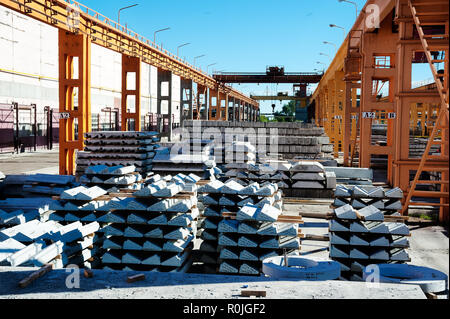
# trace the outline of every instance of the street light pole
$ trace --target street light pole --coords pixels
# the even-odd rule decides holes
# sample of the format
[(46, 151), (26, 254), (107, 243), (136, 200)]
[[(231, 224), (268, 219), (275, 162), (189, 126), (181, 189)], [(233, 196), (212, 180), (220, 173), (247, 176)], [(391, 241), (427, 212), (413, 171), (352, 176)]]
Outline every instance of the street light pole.
[(357, 4), (355, 2), (347, 0), (337, 0), (340, 2), (345, 2), (350, 3), (354, 5), (356, 10), (356, 20), (358, 17), (358, 11)]
[(336, 44), (326, 41), (323, 41), (324, 44), (329, 44), (334, 46), (335, 50), (335, 54), (337, 54), (337, 48)]
[(345, 40), (346, 35), (345, 28), (338, 26), (334, 24), (330, 24), (329, 26), (333, 28), (334, 27), (339, 28), (343, 30), (344, 40)]
[(121, 11), (126, 9), (129, 8), (139, 5), (137, 4), (132, 4), (134, 5), (127, 6), (119, 9), (118, 12), (118, 23), (120, 26), (120, 13)]
[(208, 70), (210, 66), (216, 65), (218, 63), (211, 63), (213, 64), (209, 64), (207, 67), (207, 72), (206, 72), (208, 75)]
[(194, 57), (194, 64), (193, 64), (195, 68), (196, 63), (196, 59), (206, 56), (203, 54), (203, 55), (199, 55), (201, 56)]
[(179, 56), (179, 48), (180, 48), (187, 45), (192, 44), (190, 43), (185, 43), (177, 47), (177, 56)]
[(319, 64), (323, 64), (324, 65), (323, 74), (325, 71), (326, 64), (322, 62), (318, 61), (315, 63)]
[(170, 30), (170, 27), (166, 27), (168, 28), (161, 29), (154, 32), (154, 44), (156, 44), (156, 33), (168, 30)]
[(327, 56), (330, 60), (330, 63), (332, 61), (331, 57), (328, 55), (323, 53), (319, 53), (319, 55)]

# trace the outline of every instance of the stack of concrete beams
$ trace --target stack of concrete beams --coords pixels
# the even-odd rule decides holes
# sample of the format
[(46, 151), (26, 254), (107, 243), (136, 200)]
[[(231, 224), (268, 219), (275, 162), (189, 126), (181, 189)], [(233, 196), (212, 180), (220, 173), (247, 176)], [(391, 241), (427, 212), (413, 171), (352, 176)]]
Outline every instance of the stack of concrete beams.
[(224, 176), (228, 178), (235, 178), (243, 181), (248, 184), (255, 182), (261, 183), (268, 182), (276, 183), (280, 189), (284, 190), (291, 187), (291, 183), (289, 171), (292, 166), (289, 162), (285, 161), (286, 162), (277, 162), (276, 165), (264, 164), (233, 163), (227, 164), (225, 166), (225, 171)]
[(0, 201), (0, 228), (23, 224), (33, 220), (40, 220), (45, 221), (51, 212), (50, 207), (54, 201), (49, 198), (28, 198), (25, 200), (22, 198), (8, 198)]
[(31, 266), (40, 267), (46, 264), (53, 264), (53, 268), (63, 268), (69, 265), (76, 265), (80, 267), (84, 267), (93, 268), (92, 262), (92, 256), (97, 253), (97, 249), (94, 245), (99, 240), (98, 235), (94, 234), (99, 230), (99, 224), (95, 222), (83, 226), (80, 222), (71, 223), (64, 226), (54, 221), (49, 221), (43, 222), (36, 220), (9, 228), (0, 231), (0, 265), (6, 265), (16, 267), (21, 266)]
[(28, 198), (35, 197), (54, 196), (58, 195), (65, 190), (72, 188), (79, 185), (76, 181), (74, 176), (67, 176), (43, 174), (35, 174), (33, 175), (7, 175), (0, 186), (0, 191), (3, 197), (23, 197)]
[(139, 189), (143, 180), (141, 175), (136, 171), (136, 167), (134, 165), (130, 166), (121, 166), (123, 165), (115, 166), (97, 165), (86, 168), (84, 175), (79, 178), (80, 182), (90, 187), (97, 186), (105, 190), (109, 193), (116, 193), (120, 191), (120, 189)]
[(107, 237), (102, 247), (108, 251), (102, 257), (103, 269), (126, 270), (133, 270), (171, 272), (186, 272), (189, 268), (192, 261), (190, 257), (197, 226), (197, 220), (199, 213), (197, 206), (197, 182), (201, 179), (193, 174), (188, 175), (178, 174), (168, 182), (158, 175), (153, 177), (152, 183), (145, 186), (140, 190), (125, 198), (109, 201), (110, 211), (104, 216), (98, 218), (109, 223), (101, 230)]
[(336, 186), (336, 177), (334, 173), (326, 171), (322, 165), (318, 162), (308, 161), (299, 161), (294, 163), (284, 162), (273, 162), (270, 164), (259, 164), (255, 165), (232, 163), (225, 166), (227, 170), (225, 174), (226, 177), (234, 177), (242, 180), (247, 183), (267, 181), (275, 183), (283, 190), (283, 194), (288, 197), (330, 198), (333, 194), (333, 191)]
[(160, 141), (159, 133), (155, 132), (115, 131), (107, 131), (103, 132), (92, 132), (84, 134), (86, 138), (84, 151), (77, 153), (76, 167), (76, 175), (80, 176), (84, 174), (85, 170), (88, 166), (98, 165), (115, 166), (121, 165), (124, 166), (136, 166), (136, 171), (143, 175), (151, 170), (152, 166), (152, 159), (155, 154), (155, 149), (159, 147), (156, 143)]
[(254, 164), (258, 161), (257, 154), (255, 146), (248, 142), (233, 141), (229, 143), (225, 142), (224, 146), (218, 146), (214, 147), (214, 155), (218, 163), (241, 163)]
[(152, 172), (164, 176), (180, 173), (188, 174), (193, 173), (205, 180), (208, 179), (215, 179), (215, 177), (221, 173), (220, 169), (216, 167), (216, 163), (213, 157), (203, 152), (194, 152), (190, 154), (183, 154), (173, 153), (171, 148), (159, 148), (156, 152), (153, 162)]
[(206, 256), (202, 259), (207, 260), (221, 273), (225, 273), (249, 275), (261, 275), (262, 262), (265, 258), (282, 254), (285, 248), (289, 254), (295, 252), (300, 248), (298, 220), (293, 223), (285, 222), (280, 222), (282, 199), (282, 195), (276, 184), (268, 183), (261, 184), (255, 183), (244, 186), (233, 180), (225, 182), (214, 181), (199, 188), (199, 192), (203, 193), (202, 201), (206, 207), (203, 214), (205, 218), (202, 223), (203, 230), (202, 235), (203, 242), (199, 248)]
[(364, 185), (344, 185), (338, 184), (334, 194), (335, 199), (333, 205), (337, 208), (349, 204), (355, 209), (360, 209), (371, 206), (381, 211), (385, 215), (400, 215), (399, 211), (402, 209), (402, 205), (401, 201), (403, 198), (403, 193), (400, 188), (386, 189), (380, 187)]
[[(236, 140), (248, 142), (257, 141), (265, 144), (266, 149), (258, 149), (258, 157), (263, 158), (267, 155), (274, 156), (278, 156), (282, 159), (291, 159), (295, 158), (302, 159), (329, 160), (333, 160), (333, 144), (330, 144), (329, 138), (325, 136), (324, 129), (311, 124), (279, 122), (240, 122), (218, 121), (195, 121), (195, 125), (200, 127), (202, 132), (212, 128), (217, 129), (221, 134), (221, 141), (226, 141), (225, 136), (226, 133), (236, 135)], [(186, 120), (183, 124), (188, 133), (187, 138), (191, 138), (194, 134), (194, 121)], [(269, 154), (269, 146), (276, 143), (278, 146), (278, 152)]]
[(366, 168), (342, 167), (323, 166), (326, 172), (333, 172), (336, 176), (336, 184), (360, 185), (372, 185), (373, 181), (373, 173), (372, 169)]
[(343, 277), (352, 280), (362, 280), (362, 272), (365, 266), (370, 264), (401, 263), (411, 261), (406, 250), (409, 246), (408, 236), (410, 236), (410, 232), (408, 227), (404, 222), (392, 221), (385, 221), (385, 217), (383, 213), (372, 204), (358, 210), (347, 204), (334, 210), (335, 216), (330, 222), (329, 226), (330, 238), (330, 257), (341, 264), (341, 273)]
[[(428, 142), (428, 138), (420, 138), (416, 137), (414, 138), (410, 138), (409, 151), (409, 157), (412, 158), (421, 158), (423, 155)], [(441, 154), (439, 153), (440, 145), (438, 144), (433, 144), (430, 150), (430, 154), (437, 155)]]

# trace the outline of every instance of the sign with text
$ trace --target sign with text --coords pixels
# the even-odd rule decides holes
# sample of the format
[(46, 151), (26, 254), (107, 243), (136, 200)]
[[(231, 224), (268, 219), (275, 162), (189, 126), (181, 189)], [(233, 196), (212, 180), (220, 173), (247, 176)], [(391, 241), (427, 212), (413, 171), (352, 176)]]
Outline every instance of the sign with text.
[(362, 112), (362, 118), (375, 119), (376, 117), (376, 116), (375, 112)]
[(70, 117), (70, 113), (66, 112), (61, 112), (63, 113), (59, 113), (59, 118), (62, 119), (69, 119)]

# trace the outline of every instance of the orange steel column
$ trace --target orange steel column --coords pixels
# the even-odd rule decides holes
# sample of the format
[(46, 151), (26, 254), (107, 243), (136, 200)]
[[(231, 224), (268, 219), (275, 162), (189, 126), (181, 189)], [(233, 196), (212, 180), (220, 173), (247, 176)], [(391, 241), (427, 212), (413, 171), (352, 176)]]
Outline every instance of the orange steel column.
[(229, 95), (227, 92), (225, 95), (225, 118), (222, 120), (228, 121), (229, 119)]
[(335, 123), (335, 131), (336, 143), (337, 147), (334, 151), (336, 159), (339, 156), (339, 152), (343, 151), (344, 141), (343, 142), (344, 136), (344, 122), (346, 98), (345, 89), (344, 74), (345, 73), (341, 70), (335, 72), (334, 77), (335, 75), (335, 109), (334, 113)]
[[(140, 89), (140, 81), (141, 59), (138, 57), (134, 57), (122, 54), (122, 86), (121, 109), (121, 127), (122, 131), (128, 131), (132, 128), (136, 131), (141, 131), (141, 120), (140, 97), (141, 96)], [(129, 110), (128, 105), (129, 97), (134, 97), (134, 112)], [(134, 81), (130, 81), (129, 74), (134, 78)], [(130, 120), (134, 120), (134, 125), (131, 126)]]
[[(372, 139), (372, 124), (381, 122), (381, 117), (373, 117), (373, 114), (384, 114), (394, 113), (394, 100), (397, 91), (396, 76), (397, 78), (395, 61), (398, 36), (393, 32), (392, 23), (392, 14), (388, 14), (385, 19), (381, 22), (380, 27), (376, 33), (365, 32), (363, 36), (363, 63), (360, 116), (360, 166), (369, 168), (371, 165), (371, 155), (387, 155), (387, 181), (392, 184), (392, 165), (394, 153), (393, 136), (394, 132), (395, 118), (388, 121), (387, 128), (387, 141), (386, 145), (374, 145)], [(377, 57), (390, 57), (385, 59), (390, 63), (382, 66), (375, 63)], [(389, 93), (380, 98), (378, 95), (382, 88)]]
[[(85, 35), (73, 34), (60, 29), (58, 34), (59, 46), (59, 111), (66, 116), (60, 119), (59, 135), (59, 171), (60, 175), (75, 175), (75, 150), (84, 150), (84, 133), (89, 132), (91, 128), (90, 87), (91, 40)], [(78, 134), (74, 135), (77, 127)]]

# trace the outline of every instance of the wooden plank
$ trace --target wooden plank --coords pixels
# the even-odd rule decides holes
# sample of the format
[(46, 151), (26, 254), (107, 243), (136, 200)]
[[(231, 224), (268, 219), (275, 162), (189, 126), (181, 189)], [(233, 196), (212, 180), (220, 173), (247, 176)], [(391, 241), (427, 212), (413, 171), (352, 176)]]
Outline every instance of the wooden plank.
[(324, 219), (328, 219), (333, 217), (333, 213), (330, 211), (331, 212), (321, 213), (309, 213), (301, 211), (300, 212), (301, 216), (304, 217), (311, 218)]
[(249, 297), (253, 296), (258, 297), (266, 297), (266, 291), (264, 291), (242, 290), (241, 292), (241, 296), (244, 297)]
[[(277, 220), (277, 222), (278, 222), (297, 223), (302, 224), (304, 223), (302, 219), (302, 216), (292, 216), (280, 215)], [(223, 214), (222, 212), (222, 217), (233, 219), (236, 219), (236, 213), (224, 212)]]
[(328, 201), (322, 200), (324, 201), (316, 200), (302, 199), (288, 198), (284, 198), (283, 201), (286, 204), (296, 204), (315, 205), (326, 205), (330, 203), (329, 199)]
[(87, 278), (92, 278), (93, 276), (93, 272), (92, 270), (88, 268), (84, 268), (84, 277)]
[(145, 274), (138, 274), (136, 275), (127, 277), (127, 282), (130, 283), (136, 282), (139, 281), (145, 280)]
[(28, 286), (30, 284), (37, 279), (41, 277), (53, 269), (53, 264), (47, 264), (43, 266), (38, 270), (34, 272), (30, 275), (18, 283), (21, 288), (24, 288)]
[(328, 241), (330, 240), (328, 235), (320, 235), (306, 234), (304, 238), (305, 240), (309, 240), (324, 241)]

